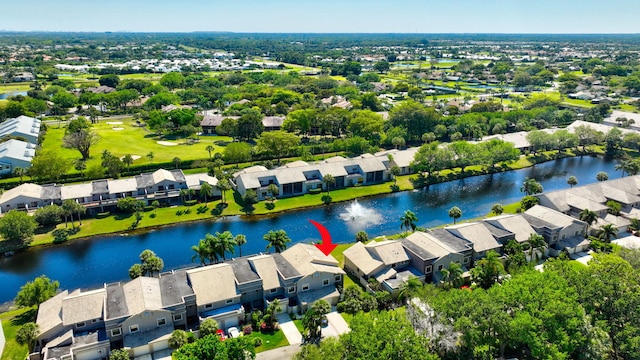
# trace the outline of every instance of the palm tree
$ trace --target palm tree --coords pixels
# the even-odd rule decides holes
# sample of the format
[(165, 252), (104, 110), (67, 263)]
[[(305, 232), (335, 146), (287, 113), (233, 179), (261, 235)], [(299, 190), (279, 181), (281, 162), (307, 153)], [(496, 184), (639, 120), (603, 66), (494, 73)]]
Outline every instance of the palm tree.
[(123, 157), (122, 162), (126, 165), (127, 171), (129, 170), (134, 160), (132, 156), (133, 155), (128, 154)]
[(27, 170), (24, 168), (20, 167), (16, 167), (13, 169), (13, 173), (15, 176), (19, 176), (20, 180), (21, 184), (22, 183), (24, 175), (28, 174), (27, 173)]
[(174, 157), (172, 160), (173, 163), (175, 167), (175, 169), (178, 169), (182, 160), (178, 157)]
[(600, 182), (608, 180), (608, 174), (606, 172), (602, 171), (596, 174), (596, 180)]
[(238, 246), (239, 252), (239, 256), (242, 257), (242, 245), (244, 245), (247, 241), (246, 236), (242, 234), (239, 234), (234, 237), (234, 241), (237, 246)]
[(151, 204), (151, 206), (152, 206), (154, 210), (154, 214), (156, 214), (157, 208), (160, 207), (160, 202), (158, 200), (154, 200)]
[(323, 182), (325, 185), (326, 186), (327, 194), (329, 194), (331, 184), (332, 185), (336, 183), (335, 179), (331, 174), (327, 174), (322, 178)]
[(270, 196), (271, 202), (272, 203), (274, 202), (276, 197), (279, 193), (279, 189), (277, 185), (273, 183), (268, 185), (267, 190)]
[(223, 260), (226, 260), (226, 253), (228, 252), (234, 255), (235, 251), (235, 245), (233, 234), (229, 231), (224, 231), (223, 233), (217, 232), (215, 233), (214, 238), (212, 250), (216, 252), (221, 256)]
[(520, 190), (522, 192), (529, 196), (543, 192), (543, 188), (542, 185), (533, 178), (530, 178), (526, 177)]
[(610, 243), (612, 239), (613, 239), (617, 238), (618, 230), (613, 224), (607, 224), (602, 226), (601, 226), (599, 230), (597, 231), (596, 235), (598, 238), (606, 243)]
[(80, 227), (82, 224), (80, 215), (86, 213), (86, 208), (75, 201), (71, 199), (68, 199), (63, 202), (62, 207), (63, 212), (65, 219), (65, 228), (67, 224), (67, 215), (70, 219), (74, 229), (75, 227), (73, 216), (74, 213), (77, 214)]
[(542, 249), (545, 247), (546, 243), (541, 235), (535, 234), (531, 234), (528, 240), (527, 240), (529, 244), (530, 248), (530, 256), (532, 261), (535, 258), (533, 257), (534, 251), (536, 255), (536, 263), (538, 259), (537, 256), (537, 252), (535, 252), (538, 249)]
[(441, 270), (442, 277), (443, 281), (447, 283), (449, 288), (454, 287), (459, 287), (461, 284), (462, 276), (464, 272), (461, 265), (458, 263), (453, 262), (449, 264), (448, 268)]
[(207, 251), (206, 252), (208, 259), (210, 263), (217, 263), (219, 259), (218, 255), (220, 254), (216, 251), (217, 244), (217, 240), (213, 234), (207, 233), (205, 236), (205, 238), (200, 240), (199, 244), (200, 246), (200, 242), (204, 242), (204, 244), (206, 244)]
[(453, 218), (454, 222), (455, 225), (456, 221), (456, 220), (462, 216), (462, 212), (461, 209), (456, 206), (455, 206), (450, 209), (449, 209), (448, 213), (449, 217)]
[(284, 230), (280, 229), (275, 231), (271, 230), (263, 236), (263, 239), (269, 242), (266, 248), (267, 251), (272, 248), (274, 248), (277, 254), (286, 249), (287, 245), (291, 240), (287, 234)]
[(216, 186), (221, 192), (222, 197), (221, 198), (221, 203), (226, 203), (225, 198), (226, 191), (230, 190), (232, 188), (230, 183), (226, 178), (222, 178), (217, 182)]
[(569, 184), (571, 188), (572, 187), (578, 184), (577, 178), (574, 176), (570, 176), (567, 180), (567, 184)]
[(151, 163), (153, 163), (154, 158), (154, 154), (153, 152), (149, 152), (146, 156)]
[(212, 196), (212, 186), (207, 182), (203, 182), (201, 185), (200, 191), (200, 195), (204, 197), (205, 203), (206, 204), (208, 203), (207, 200), (208, 197)]
[(400, 174), (401, 175), (402, 170), (396, 165), (395, 165), (391, 167), (390, 172), (393, 177), (394, 183), (394, 185), (397, 185), (397, 178)]
[(210, 145), (209, 145), (204, 149), (208, 152), (210, 160), (212, 157), (212, 152), (215, 150), (214, 146)]
[(404, 227), (408, 230), (410, 227), (414, 233), (416, 228), (416, 223), (418, 219), (415, 214), (411, 211), (410, 210), (406, 210), (400, 220), (401, 220), (401, 227), (400, 225), (401, 231)]
[(185, 189), (181, 189), (179, 193), (183, 203), (186, 201), (186, 196), (188, 195), (188, 191)]
[(195, 253), (192, 257), (191, 261), (194, 262), (198, 258), (201, 263), (203, 266), (206, 262), (206, 260), (210, 258), (210, 252), (209, 254), (210, 249), (205, 239), (201, 239), (198, 244), (191, 247), (191, 248)]
[(579, 214), (579, 218), (580, 220), (585, 222), (589, 225), (591, 225), (596, 221), (598, 217), (597, 213), (588, 209), (583, 209)]
[(410, 276), (407, 281), (401, 284), (397, 295), (399, 300), (403, 302), (408, 299), (418, 294), (420, 290), (421, 290), (423, 286), (422, 282), (418, 278), (414, 276)]
[(503, 213), (504, 209), (502, 205), (502, 204), (497, 203), (492, 206), (491, 211), (493, 213), (496, 215), (500, 215)]
[(479, 283), (482, 288), (486, 289), (490, 288), (493, 284), (499, 280), (500, 276), (505, 273), (503, 264), (502, 263), (497, 252), (490, 250), (484, 258), (478, 261), (476, 266), (471, 270), (471, 274), (474, 281)]

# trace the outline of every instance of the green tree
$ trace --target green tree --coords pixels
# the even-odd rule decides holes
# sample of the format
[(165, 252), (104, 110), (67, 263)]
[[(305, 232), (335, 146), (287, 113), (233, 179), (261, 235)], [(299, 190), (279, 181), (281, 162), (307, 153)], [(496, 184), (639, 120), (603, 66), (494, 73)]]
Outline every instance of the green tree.
[(264, 130), (264, 126), (262, 122), (263, 115), (258, 111), (253, 109), (248, 109), (242, 113), (240, 117), (237, 121), (236, 133), (236, 137), (242, 140), (248, 141), (256, 138), (261, 135)]
[(253, 344), (252, 338), (247, 336), (238, 338), (222, 340), (217, 336), (210, 335), (199, 339), (192, 343), (184, 345), (177, 350), (172, 355), (175, 360), (247, 360), (255, 359), (255, 348)]
[(546, 243), (543, 236), (533, 233), (531, 233), (527, 241), (529, 245), (530, 251), (530, 257), (531, 261), (536, 261), (537, 263), (538, 258), (537, 251), (535, 250), (541, 249), (544, 253), (544, 248), (546, 245)]
[(280, 253), (287, 248), (287, 244), (291, 242), (291, 240), (288, 235), (284, 230), (280, 229), (281, 230), (271, 230), (263, 236), (263, 239), (268, 242), (266, 249), (267, 251), (272, 248), (277, 252), (275, 253)]
[(416, 223), (418, 219), (415, 214), (411, 211), (410, 210), (406, 210), (401, 218), (400, 217), (401, 224), (400, 228), (402, 229), (404, 228), (408, 230), (410, 227), (412, 231), (415, 231), (416, 227)]
[(461, 286), (463, 281), (462, 276), (464, 272), (462, 266), (458, 263), (451, 262), (446, 269), (441, 270), (442, 277), (442, 281), (446, 283), (448, 288), (456, 288)]
[(77, 215), (80, 226), (82, 225), (81, 219), (81, 215), (86, 213), (86, 208), (72, 199), (68, 199), (63, 202), (62, 207), (63, 214), (65, 219), (65, 227), (66, 223), (67, 216), (70, 218), (73, 228), (75, 228), (75, 224), (73, 218), (74, 214)]
[(414, 296), (417, 296), (422, 289), (423, 285), (419, 278), (411, 275), (408, 279), (401, 284), (397, 296), (398, 300), (404, 302), (408, 300)]
[(456, 206), (455, 206), (450, 209), (449, 209), (448, 213), (449, 217), (453, 218), (454, 220), (454, 225), (456, 222), (456, 220), (462, 216), (462, 212), (461, 209)]
[(492, 206), (491, 211), (493, 214), (497, 215), (497, 216), (502, 214), (504, 210), (502, 204), (497, 203)]
[(380, 73), (385, 73), (389, 71), (390, 65), (388, 61), (384, 60), (381, 61), (377, 62), (376, 62), (373, 67), (375, 71), (379, 72)]
[(129, 354), (127, 350), (123, 349), (115, 349), (111, 351), (109, 358), (109, 360), (130, 360)]
[(605, 224), (600, 227), (597, 232), (596, 235), (598, 238), (608, 244), (613, 239), (617, 238), (618, 233), (618, 229), (612, 224)]
[(574, 176), (570, 176), (567, 180), (567, 184), (569, 184), (571, 188), (572, 187), (578, 184), (577, 178)]
[(37, 209), (33, 217), (37, 223), (41, 226), (54, 226), (60, 223), (62, 219), (63, 214), (60, 206), (54, 204), (52, 205), (48, 205)]
[(223, 152), (224, 159), (225, 163), (229, 164), (246, 162), (251, 160), (252, 146), (245, 142), (232, 142), (226, 146)]
[(426, 108), (421, 104), (412, 100), (403, 102), (391, 110), (389, 116), (389, 121), (392, 126), (399, 126), (407, 130), (408, 141), (417, 141), (421, 139), (422, 134), (433, 131), (441, 116), (432, 108)]
[(128, 271), (128, 275), (129, 275), (131, 279), (135, 279), (139, 277), (144, 276), (144, 269), (142, 264), (137, 263), (133, 265), (132, 265)]
[(585, 222), (589, 225), (591, 225), (595, 222), (597, 221), (598, 217), (597, 213), (588, 209), (583, 209), (579, 214), (579, 218), (580, 220)]
[(31, 307), (35, 306), (39, 307), (40, 304), (46, 301), (55, 295), (59, 287), (59, 281), (51, 281), (46, 275), (42, 275), (36, 278), (32, 282), (28, 282), (22, 286), (15, 299), (16, 306), (21, 307)]
[(360, 242), (364, 243), (368, 241), (368, 235), (364, 230), (360, 230), (356, 235), (356, 242)]
[(183, 88), (185, 85), (185, 81), (184, 77), (181, 73), (177, 72), (169, 72), (161, 77), (159, 84), (170, 89)]
[(330, 189), (335, 183), (336, 182), (334, 177), (330, 174), (325, 174), (327, 175), (324, 175), (322, 180), (325, 186), (326, 191), (328, 196), (330, 192)]
[(271, 203), (273, 203), (276, 197), (279, 193), (279, 189), (277, 185), (272, 183), (267, 187), (267, 191), (271, 199)]
[(205, 149), (208, 153), (209, 155), (210, 160), (212, 156), (212, 153), (215, 149), (216, 148), (212, 145), (208, 145)]
[(207, 318), (200, 323), (200, 330), (199, 328), (200, 333), (199, 336), (200, 338), (205, 337), (211, 335), (215, 335), (218, 329), (219, 329), (219, 325), (217, 321), (215, 319), (211, 318)]
[(230, 182), (225, 178), (221, 178), (223, 179), (219, 179), (216, 185), (216, 188), (221, 191), (221, 203), (226, 203), (226, 192), (232, 189)]
[(311, 342), (319, 342), (321, 335), (321, 331), (322, 321), (326, 319), (326, 315), (330, 312), (331, 308), (329, 303), (324, 300), (318, 300), (312, 304), (310, 308), (305, 314), (304, 318), (302, 320), (302, 324), (305, 331), (305, 337), (306, 341)]
[(300, 143), (300, 139), (294, 134), (283, 131), (270, 131), (262, 133), (257, 139), (256, 142), (258, 150), (267, 154), (268, 157), (275, 157), (280, 164), (280, 159), (285, 156)]
[(542, 185), (533, 178), (530, 178), (526, 177), (523, 183), (523, 186), (519, 190), (529, 196), (534, 195), (543, 192), (543, 188)]
[(15, 167), (13, 170), (13, 175), (18, 176), (20, 179), (20, 183), (24, 182), (23, 181), (23, 177), (28, 174), (27, 169), (20, 167)]
[(608, 200), (610, 201), (607, 201), (606, 205), (608, 208), (608, 212), (613, 215), (619, 215), (620, 212), (622, 207), (620, 203), (613, 200)]
[(19, 247), (27, 246), (33, 239), (34, 232), (37, 226), (36, 220), (25, 212), (16, 210), (9, 210), (0, 220), (0, 234), (5, 241), (14, 243)]
[(101, 76), (99, 79), (99, 84), (102, 86), (107, 86), (113, 88), (117, 88), (120, 83), (120, 78), (115, 74), (108, 74)]
[(476, 265), (471, 271), (471, 276), (473, 281), (478, 283), (482, 288), (487, 289), (497, 282), (501, 276), (505, 273), (503, 265), (499, 258), (499, 254), (492, 250), (486, 253), (486, 257), (478, 261)]
[(126, 154), (122, 159), (123, 164), (126, 166), (127, 171), (129, 171), (130, 167), (133, 163), (134, 160), (131, 154)]
[(154, 153), (152, 152), (148, 152), (146, 156), (149, 161), (149, 162), (153, 163), (154, 155)]
[(217, 231), (210, 242), (211, 251), (217, 254), (224, 260), (226, 260), (226, 253), (235, 254), (235, 246), (234, 237), (230, 231), (225, 231), (221, 233)]
[(175, 169), (177, 169), (179, 168), (182, 161), (181, 158), (177, 157), (175, 157), (172, 159), (172, 163), (174, 164)]
[(40, 333), (38, 324), (32, 322), (28, 322), (21, 327), (16, 333), (15, 338), (18, 343), (22, 345), (27, 345), (30, 352), (35, 348), (36, 341)]
[[(196, 253), (192, 257), (191, 261), (194, 262), (197, 258), (203, 266), (207, 260), (211, 258), (211, 248), (208, 243), (205, 239), (201, 239), (198, 244), (191, 247), (191, 249)], [(206, 234), (209, 235), (211, 234)]]
[(391, 167), (390, 172), (393, 177), (394, 183), (394, 185), (397, 185), (397, 177), (400, 176), (402, 171), (401, 170), (397, 165), (395, 165)]
[(183, 330), (178, 329), (173, 331), (168, 341), (170, 347), (174, 349), (179, 349), (183, 346), (187, 344), (188, 344), (188, 336), (187, 332)]
[(207, 199), (212, 196), (213, 187), (207, 182), (203, 182), (200, 187), (200, 191), (199, 192), (200, 196), (203, 196), (205, 201), (205, 204), (208, 204)]
[(242, 257), (242, 245), (246, 244), (247, 240), (245, 235), (241, 234), (239, 234), (234, 237), (234, 242), (238, 247), (239, 252), (239, 256)]
[(38, 151), (31, 162), (31, 166), (29, 170), (31, 176), (41, 181), (47, 181), (45, 180), (55, 181), (59, 179), (62, 175), (66, 173), (70, 166), (70, 163), (67, 158), (63, 157), (59, 151), (48, 150)]
[(522, 198), (520, 202), (522, 211), (525, 211), (531, 208), (539, 203), (539, 199), (537, 197), (529, 195), (527, 195)]

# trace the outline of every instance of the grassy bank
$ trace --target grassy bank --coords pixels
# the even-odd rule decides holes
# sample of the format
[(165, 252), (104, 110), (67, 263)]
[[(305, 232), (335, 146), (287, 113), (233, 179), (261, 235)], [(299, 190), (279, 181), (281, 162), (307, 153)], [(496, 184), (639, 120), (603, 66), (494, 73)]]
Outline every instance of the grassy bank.
[[(268, 215), (302, 208), (320, 206), (324, 204), (322, 198), (327, 193), (317, 194), (307, 194), (300, 196), (275, 200), (272, 210), (270, 201), (263, 201), (256, 204), (250, 209), (244, 208), (239, 194), (228, 192), (226, 204), (222, 204), (220, 200), (206, 204), (202, 203), (189, 207), (183, 206), (163, 208), (141, 214), (142, 218), (135, 230), (130, 229), (135, 220), (135, 216), (131, 215), (117, 214), (101, 219), (88, 219), (83, 221), (77, 232), (69, 236), (70, 240), (108, 234), (135, 231), (176, 224), (182, 222), (213, 220), (221, 216), (250, 215)], [(348, 201), (364, 197), (391, 193), (393, 181), (380, 184), (367, 186), (353, 187), (331, 191), (330, 195), (333, 202)], [(499, 167), (498, 171), (506, 171), (524, 168), (542, 162), (557, 159), (559, 154), (555, 151), (522, 157), (519, 161)], [(427, 180), (429, 184), (487, 173), (477, 166), (466, 167), (464, 172), (459, 168), (441, 171), (438, 175)], [(48, 228), (35, 236), (31, 246), (41, 246), (53, 243), (52, 228)], [(417, 175), (405, 175), (397, 178), (397, 185), (401, 191), (412, 190)], [(573, 152), (563, 152), (560, 157), (575, 156)], [(56, 228), (64, 228), (66, 224), (60, 224)]]
[(5, 347), (0, 360), (6, 360), (25, 359), (28, 354), (28, 350), (27, 346), (18, 344), (15, 340), (15, 335), (19, 328), (25, 323), (35, 321), (36, 315), (36, 308), (24, 308), (22, 309), (14, 310), (2, 313), (0, 313), (0, 321), (2, 322), (2, 326), (6, 341)]

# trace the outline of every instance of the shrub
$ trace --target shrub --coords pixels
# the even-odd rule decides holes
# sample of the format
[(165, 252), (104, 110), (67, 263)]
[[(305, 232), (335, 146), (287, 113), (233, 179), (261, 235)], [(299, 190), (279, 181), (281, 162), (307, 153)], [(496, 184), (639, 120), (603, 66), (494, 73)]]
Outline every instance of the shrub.
[(250, 335), (253, 331), (252, 327), (249, 325), (248, 325), (244, 327), (243, 330), (244, 335)]
[(317, 188), (315, 189), (311, 189), (307, 192), (310, 194), (318, 194), (322, 192), (322, 189), (321, 188)]
[(254, 347), (257, 347), (262, 346), (263, 343), (261, 338), (256, 337), (255, 339), (254, 337), (253, 343)]
[(184, 200), (184, 205), (187, 206), (192, 206), (196, 204), (197, 204), (197, 200), (186, 200), (185, 202)]
[(155, 208), (152, 206), (144, 206), (143, 211), (146, 212), (153, 211)]
[(111, 214), (111, 213), (107, 211), (108, 212), (104, 212), (98, 213), (96, 214), (96, 218), (99, 219), (105, 218), (110, 216)]
[(63, 214), (63, 210), (59, 206), (54, 204), (55, 205), (50, 205), (37, 209), (33, 217), (40, 226), (51, 226), (59, 224), (61, 222)]

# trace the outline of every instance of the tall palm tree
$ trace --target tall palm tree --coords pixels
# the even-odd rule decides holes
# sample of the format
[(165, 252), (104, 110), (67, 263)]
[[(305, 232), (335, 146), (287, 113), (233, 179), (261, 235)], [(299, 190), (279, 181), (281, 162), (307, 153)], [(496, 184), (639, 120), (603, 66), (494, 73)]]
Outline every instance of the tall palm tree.
[(242, 257), (242, 245), (246, 244), (247, 240), (245, 235), (241, 234), (239, 234), (234, 237), (234, 241), (237, 246), (238, 246), (239, 252), (239, 256)]
[(330, 174), (326, 174), (323, 178), (322, 180), (326, 187), (327, 193), (328, 194), (329, 194), (331, 185), (335, 184), (335, 178)]
[(462, 212), (461, 209), (456, 206), (455, 206), (450, 209), (449, 209), (448, 213), (449, 217), (453, 218), (454, 222), (455, 225), (456, 221), (456, 220), (462, 216)]
[(423, 286), (422, 282), (418, 278), (414, 276), (410, 276), (407, 281), (401, 284), (397, 295), (399, 300), (403, 302), (412, 297), (413, 296), (417, 295)]
[(545, 247), (546, 243), (543, 236), (534, 233), (530, 235), (529, 239), (527, 240), (529, 244), (530, 248), (530, 256), (533, 261), (534, 257), (534, 253), (535, 253), (536, 259), (536, 263), (538, 259), (536, 250), (538, 249), (542, 249)]
[(579, 218), (580, 220), (585, 222), (589, 225), (592, 225), (597, 220), (598, 216), (595, 212), (588, 209), (583, 209), (579, 214)]
[(205, 239), (201, 239), (197, 245), (192, 246), (192, 248), (191, 248), (195, 253), (192, 257), (191, 261), (194, 262), (198, 258), (202, 265), (204, 265), (209, 258), (210, 260), (210, 248)]
[(125, 165), (127, 169), (127, 171), (129, 170), (131, 165), (132, 165), (134, 160), (131, 154), (128, 154), (123, 157), (122, 161)]
[(232, 188), (230, 183), (227, 179), (223, 178), (219, 179), (217, 185), (216, 183), (216, 187), (221, 191), (222, 198), (221, 196), (221, 201), (223, 204), (227, 202), (226, 201), (225, 197), (226, 191), (230, 190)]
[(221, 256), (223, 260), (226, 260), (226, 252), (233, 254), (235, 253), (235, 245), (233, 234), (229, 231), (225, 231), (222, 233), (216, 232), (214, 236), (215, 240), (214, 241), (215, 246), (211, 249), (217, 252)]
[(208, 152), (210, 160), (212, 157), (212, 152), (215, 150), (214, 146), (210, 145), (209, 145), (204, 149)]
[(266, 248), (266, 250), (273, 248), (278, 253), (279, 253), (286, 249), (287, 245), (291, 240), (287, 234), (284, 230), (280, 229), (275, 231), (271, 230), (263, 236), (263, 239), (269, 242)]
[(606, 243), (610, 243), (612, 239), (613, 239), (617, 238), (618, 230), (613, 224), (607, 224), (602, 226), (601, 226), (599, 230), (597, 231), (596, 235), (598, 238)]
[(490, 250), (484, 258), (478, 261), (476, 266), (471, 271), (472, 278), (479, 283), (482, 288), (487, 289), (497, 282), (501, 275), (505, 273), (504, 267), (499, 257), (499, 254), (492, 250)]
[(27, 173), (27, 169), (20, 167), (15, 167), (13, 170), (13, 174), (20, 177), (20, 183), (22, 183), (23, 179), (23, 178)]
[(204, 196), (205, 204), (209, 203), (207, 201), (208, 197), (212, 196), (212, 186), (207, 182), (203, 182), (201, 185), (200, 192), (200, 196)]
[(406, 210), (400, 220), (401, 220), (401, 227), (400, 225), (401, 231), (404, 227), (408, 230), (410, 227), (414, 233), (416, 227), (416, 223), (418, 220), (417, 216), (412, 211), (408, 210)]
[(213, 234), (207, 233), (205, 236), (205, 238), (200, 240), (200, 242), (204, 242), (206, 244), (207, 250), (206, 254), (208, 255), (208, 259), (210, 263), (217, 263), (219, 259), (218, 255), (220, 254), (216, 251), (218, 245), (216, 244), (217, 240)]

